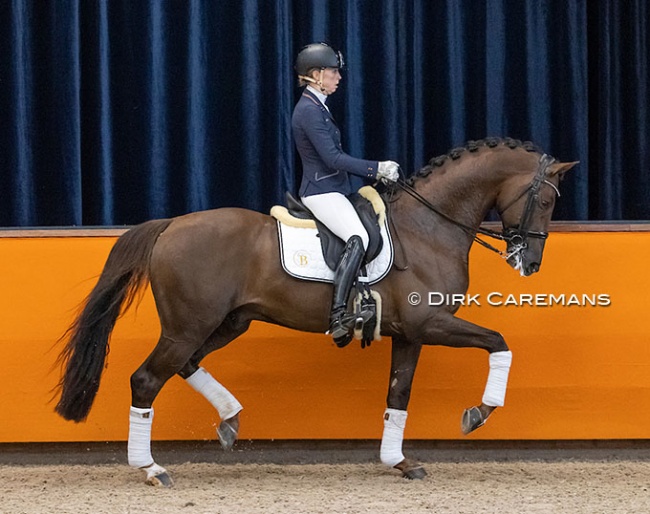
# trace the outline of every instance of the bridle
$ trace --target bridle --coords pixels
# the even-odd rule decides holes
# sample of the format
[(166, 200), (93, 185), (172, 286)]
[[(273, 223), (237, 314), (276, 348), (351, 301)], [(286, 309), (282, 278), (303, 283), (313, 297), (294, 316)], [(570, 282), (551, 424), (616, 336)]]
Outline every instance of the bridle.
[[(528, 238), (532, 238), (545, 240), (548, 236), (548, 232), (534, 231), (529, 229), (534, 211), (539, 199), (540, 190), (543, 184), (551, 186), (559, 198), (560, 193), (557, 187), (548, 180), (548, 169), (556, 159), (544, 153), (540, 158), (536, 174), (531, 183), (502, 209), (498, 213), (500, 217), (526, 194), (528, 194), (524, 208), (518, 224), (507, 228), (500, 232), (480, 227), (476, 229), (455, 220), (439, 210), (419, 193), (407, 182), (400, 178), (395, 184), (404, 191), (436, 214), (464, 230), (478, 243), (507, 259), (509, 259), (522, 252), (528, 246)], [(509, 251), (504, 252), (478, 237), (477, 233), (482, 235), (506, 242)]]

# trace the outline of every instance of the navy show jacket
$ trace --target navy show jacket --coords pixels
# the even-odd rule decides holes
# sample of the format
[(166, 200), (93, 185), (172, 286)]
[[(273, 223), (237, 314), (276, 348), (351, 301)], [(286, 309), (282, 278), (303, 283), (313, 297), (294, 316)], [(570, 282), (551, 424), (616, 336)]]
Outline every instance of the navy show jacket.
[(302, 162), (303, 172), (299, 193), (300, 197), (332, 192), (339, 192), (346, 195), (353, 193), (349, 177), (349, 173), (369, 179), (376, 179), (378, 162), (355, 158), (345, 153), (342, 148), (340, 131), (329, 111), (312, 92), (305, 88), (293, 111), (292, 126), (294, 140)]

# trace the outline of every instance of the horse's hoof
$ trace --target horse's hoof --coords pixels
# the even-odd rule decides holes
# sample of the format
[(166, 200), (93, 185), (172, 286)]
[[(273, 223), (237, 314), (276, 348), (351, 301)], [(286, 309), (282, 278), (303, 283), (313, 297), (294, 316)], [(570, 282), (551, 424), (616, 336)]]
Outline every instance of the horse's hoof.
[(426, 470), (419, 464), (415, 462), (405, 459), (394, 467), (402, 472), (402, 477), (409, 480), (419, 480), (424, 479), (427, 475)]
[(145, 482), (148, 485), (156, 487), (160, 487), (169, 488), (173, 487), (174, 483), (170, 475), (166, 471), (157, 475), (148, 476)]
[(230, 423), (230, 419), (222, 421), (217, 429), (217, 433), (219, 441), (221, 445), (224, 450), (231, 450), (238, 436), (238, 432), (236, 428)]
[(147, 475), (145, 483), (152, 486), (169, 488), (173, 487), (174, 483), (171, 477), (168, 473), (166, 469), (159, 465), (154, 462), (150, 465), (146, 467), (141, 468)]
[(462, 416), (461, 423), (461, 429), (463, 434), (467, 435), (477, 429), (484, 425), (486, 421), (478, 407), (474, 407), (465, 410)]
[(417, 467), (405, 470), (402, 473), (403, 478), (410, 480), (420, 480), (426, 478), (427, 474), (426, 470), (421, 466), (417, 466)]

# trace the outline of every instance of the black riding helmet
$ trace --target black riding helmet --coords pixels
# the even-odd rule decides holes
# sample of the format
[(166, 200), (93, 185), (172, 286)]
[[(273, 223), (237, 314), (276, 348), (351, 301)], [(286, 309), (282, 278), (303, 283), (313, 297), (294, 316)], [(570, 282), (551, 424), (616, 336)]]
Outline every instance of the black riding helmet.
[(334, 49), (326, 43), (321, 42), (307, 45), (301, 49), (296, 59), (295, 66), (295, 70), (299, 76), (306, 76), (309, 70), (315, 68), (333, 68), (340, 69), (344, 67), (344, 61), (342, 53)]

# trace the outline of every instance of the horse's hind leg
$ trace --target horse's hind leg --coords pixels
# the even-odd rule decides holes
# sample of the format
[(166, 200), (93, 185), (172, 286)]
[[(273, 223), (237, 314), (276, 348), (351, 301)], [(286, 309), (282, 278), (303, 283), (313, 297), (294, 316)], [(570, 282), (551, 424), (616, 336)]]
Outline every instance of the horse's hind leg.
[(405, 427), (408, 406), (413, 378), (422, 346), (418, 343), (412, 343), (402, 338), (394, 337), (392, 344), (391, 371), (389, 387), (387, 398), (387, 408), (384, 414), (384, 429), (381, 442), (380, 457), (383, 464), (400, 470), (405, 478), (412, 479), (420, 479), (426, 477), (426, 472), (420, 464), (410, 459), (406, 459), (402, 452), (403, 435)]
[(178, 373), (191, 387), (205, 397), (217, 411), (221, 420), (220, 424), (217, 429), (217, 436), (224, 451), (231, 449), (237, 439), (239, 430), (239, 414), (243, 408), (237, 399), (205, 369), (200, 367), (200, 363), (205, 356), (214, 351), (223, 347), (247, 330), (251, 320), (243, 318), (234, 312), (227, 316), (225, 320), (203, 345), (198, 349), (183, 368)]
[(173, 485), (172, 479), (164, 468), (155, 463), (151, 453), (151, 430), (154, 412), (152, 406), (154, 400), (167, 380), (181, 369), (194, 353), (198, 345), (189, 339), (181, 340), (173, 338), (163, 334), (154, 350), (145, 361), (131, 377), (132, 403), (130, 414), (130, 418), (128, 446), (128, 461), (130, 466), (142, 469), (147, 473), (146, 484), (169, 487)]

